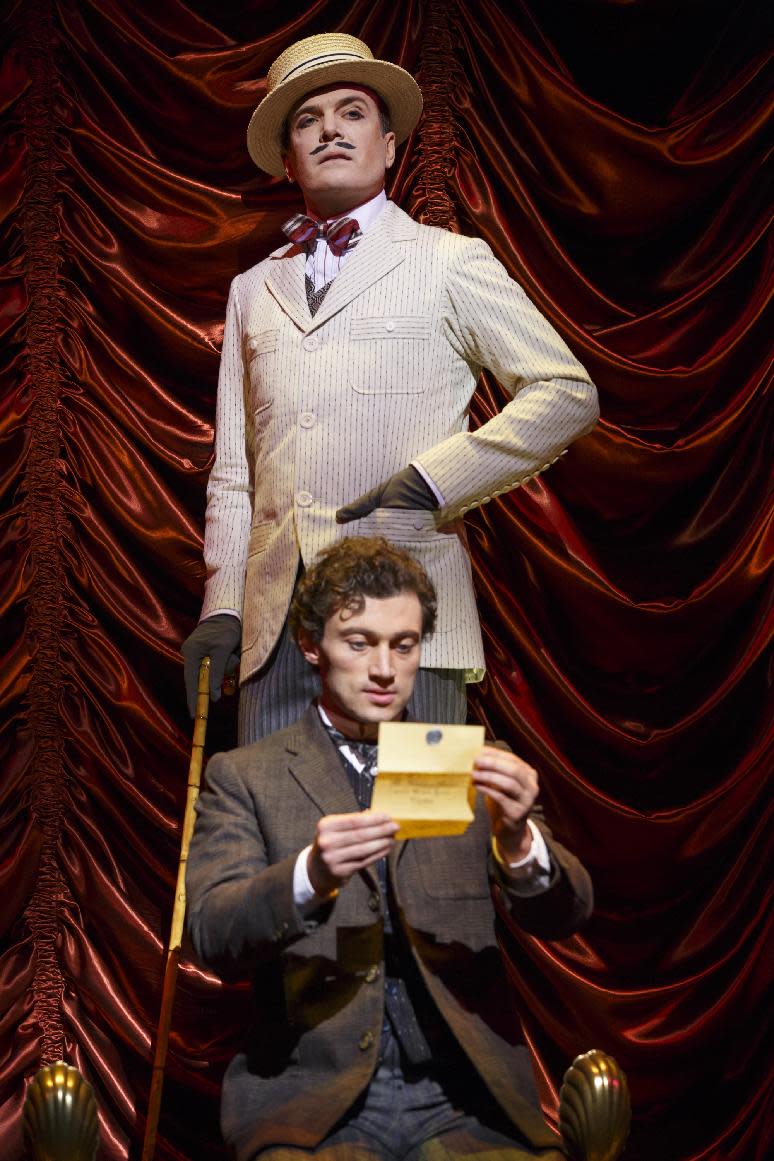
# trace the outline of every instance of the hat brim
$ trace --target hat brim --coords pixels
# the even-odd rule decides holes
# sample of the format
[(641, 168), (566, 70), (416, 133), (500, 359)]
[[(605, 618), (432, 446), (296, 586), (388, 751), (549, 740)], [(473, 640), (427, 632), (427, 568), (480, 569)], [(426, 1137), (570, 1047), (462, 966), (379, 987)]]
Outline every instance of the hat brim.
[(407, 138), (418, 122), (423, 106), (421, 90), (412, 76), (405, 70), (389, 62), (376, 60), (338, 60), (300, 73), (279, 85), (264, 98), (251, 117), (247, 132), (247, 145), (251, 158), (259, 168), (275, 176), (284, 176), (281, 144), (284, 125), (292, 109), (305, 95), (338, 82), (362, 85), (371, 89), (383, 99), (390, 113), (391, 127), (398, 145)]

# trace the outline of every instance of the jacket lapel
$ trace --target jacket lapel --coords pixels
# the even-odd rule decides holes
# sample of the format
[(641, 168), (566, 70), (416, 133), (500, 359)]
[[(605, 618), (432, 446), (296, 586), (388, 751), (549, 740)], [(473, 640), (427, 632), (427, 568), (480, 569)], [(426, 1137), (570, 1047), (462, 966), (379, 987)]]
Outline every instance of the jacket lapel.
[(348, 813), (359, 810), (357, 801), (338, 754), (323, 726), (316, 708), (311, 706), (297, 725), (287, 744), (290, 772), (319, 809), (323, 815)]
[[(359, 805), (340, 758), (320, 719), (316, 706), (311, 705), (297, 725), (286, 746), (290, 760), (289, 765), (290, 771), (323, 815), (349, 813), (359, 810)], [(378, 881), (374, 867), (359, 872), (371, 890), (378, 890)], [(390, 861), (399, 857), (406, 844), (402, 841), (391, 854)]]
[(396, 206), (388, 202), (381, 220), (363, 237), (337, 275), (312, 322), (313, 327), (319, 327), (404, 261), (405, 257), (403, 242), (413, 240), (416, 235), (416, 224)]
[(266, 277), (266, 287), (281, 307), (302, 332), (310, 329), (312, 321), (306, 296), (305, 281), (306, 254), (303, 248), (291, 246), (283, 251), (278, 251), (271, 255), (269, 271)]

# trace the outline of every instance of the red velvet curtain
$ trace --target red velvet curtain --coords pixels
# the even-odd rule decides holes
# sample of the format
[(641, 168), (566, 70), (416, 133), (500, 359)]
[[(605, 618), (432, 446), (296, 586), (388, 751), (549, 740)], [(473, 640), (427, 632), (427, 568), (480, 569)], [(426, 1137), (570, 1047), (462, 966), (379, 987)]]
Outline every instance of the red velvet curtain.
[[(770, 615), (766, 542), (772, 441), (766, 393), (770, 345), (767, 150), (769, 4), (720, 0), (413, 0), (394, 2), (22, 0), (4, 7), (2, 93), (3, 384), (2, 405), (2, 889), (0, 1156), (19, 1158), (24, 1078), (63, 1056), (92, 1082), (101, 1108), (104, 1159), (136, 1155), (146, 1103), (183, 808), (190, 731), (183, 701), (179, 644), (196, 621), (202, 590), (201, 538), (220, 336), (229, 279), (273, 249), (297, 194), (251, 167), (243, 137), (271, 60), (295, 38), (322, 30), (347, 30), (421, 77), (427, 114), (393, 172), (392, 196), (419, 218), (485, 237), (590, 369), (601, 393), (603, 422), (546, 475), (473, 515), (470, 532), (490, 673), (473, 698), (473, 713), (540, 768), (545, 806), (558, 832), (593, 871), (598, 909), (582, 935), (555, 947), (512, 934), (504, 947), (544, 1079), (547, 1109), (571, 1057), (594, 1045), (613, 1053), (629, 1075), (635, 1113), (628, 1158), (685, 1161), (763, 1159), (771, 1110), (767, 940), (767, 635)], [(218, 1157), (217, 1086), (246, 997), (186, 962), (181, 975), (157, 1158)], [(210, 747), (232, 744), (234, 703), (215, 707)], [(473, 416), (480, 423), (503, 399), (497, 383), (482, 382)]]

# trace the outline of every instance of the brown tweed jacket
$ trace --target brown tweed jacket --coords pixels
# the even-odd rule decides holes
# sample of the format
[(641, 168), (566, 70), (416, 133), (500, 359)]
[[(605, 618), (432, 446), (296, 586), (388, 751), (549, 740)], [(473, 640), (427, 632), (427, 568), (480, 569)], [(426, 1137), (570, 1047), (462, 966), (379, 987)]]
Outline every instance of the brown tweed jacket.
[[(316, 823), (322, 815), (356, 810), (358, 806), (338, 755), (313, 706), (298, 723), (251, 746), (216, 755), (209, 763), (188, 862), (189, 927), (198, 956), (225, 976), (252, 974), (254, 1007), (242, 1050), (229, 1065), (223, 1085), (222, 1120), (224, 1134), (242, 1161), (271, 1144), (286, 1143), (313, 1149), (368, 1084), (376, 1067), (383, 1013), (383, 904), (376, 875), (366, 871), (354, 876), (333, 902), (306, 922), (294, 905), (292, 881), (296, 856), (312, 839)], [(397, 843), (389, 862), (398, 916), (432, 1000), (500, 1106), (535, 1146), (550, 1147), (557, 1140), (518, 1085), (526, 1051), (496, 942), (488, 816), (479, 802), (474, 822), (464, 836)], [(554, 869), (547, 892), (521, 897), (495, 884), (514, 921), (526, 931), (548, 939), (568, 936), (592, 911), (592, 888), (586, 871), (538, 822), (546, 837)]]

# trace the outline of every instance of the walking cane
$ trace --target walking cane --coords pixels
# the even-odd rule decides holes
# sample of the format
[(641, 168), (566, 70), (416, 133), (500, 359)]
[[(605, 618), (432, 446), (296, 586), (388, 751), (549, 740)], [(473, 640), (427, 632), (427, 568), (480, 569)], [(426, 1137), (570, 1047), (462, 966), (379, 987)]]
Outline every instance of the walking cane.
[(197, 696), (192, 746), (175, 897), (163, 984), (162, 997), (142, 1154), (142, 1161), (152, 1161), (154, 1154), (164, 1078), (172, 1011), (181, 950), (183, 927), (186, 907), (185, 874), (188, 855), (195, 819), (195, 805), (199, 794), (208, 716), (210, 657), (204, 657), (199, 668)]

